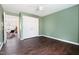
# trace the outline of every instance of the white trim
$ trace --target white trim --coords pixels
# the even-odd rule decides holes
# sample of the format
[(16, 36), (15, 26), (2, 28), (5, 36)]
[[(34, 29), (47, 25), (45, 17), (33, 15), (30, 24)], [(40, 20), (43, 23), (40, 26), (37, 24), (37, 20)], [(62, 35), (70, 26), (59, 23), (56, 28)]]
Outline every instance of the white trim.
[[(58, 38), (53, 37), (45, 35), (39, 35), (37, 36), (42, 36), (46, 37), (57, 40), (64, 42), (71, 43), (72, 44), (79, 45), (79, 43), (73, 42), (66, 40), (65, 40)], [(23, 40), (25, 39), (20, 39)], [(36, 37), (35, 35), (34, 37)], [(31, 36), (30, 38), (32, 38)]]
[(6, 26), (5, 21), (5, 17), (6, 15), (4, 11), (3, 15), (4, 13), (4, 45), (7, 41), (6, 35), (5, 24)]
[[(36, 35), (38, 36), (29, 37), (31, 38), (39, 36), (42, 36), (40, 35)], [(24, 40), (29, 38), (24, 38), (26, 39), (21, 39), (19, 40)]]
[(50, 38), (61, 41), (73, 44), (78, 45), (79, 45), (79, 43), (73, 42), (66, 40), (65, 40), (58, 38), (53, 37), (45, 35), (40, 35), (38, 36), (42, 36)]
[(0, 42), (0, 51), (2, 49), (3, 45), (4, 44)]

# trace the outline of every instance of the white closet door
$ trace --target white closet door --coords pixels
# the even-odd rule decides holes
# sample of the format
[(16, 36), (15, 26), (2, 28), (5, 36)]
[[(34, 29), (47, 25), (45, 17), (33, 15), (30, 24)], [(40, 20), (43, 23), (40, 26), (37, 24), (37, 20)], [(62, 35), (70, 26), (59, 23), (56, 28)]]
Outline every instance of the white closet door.
[(38, 18), (31, 17), (27, 16), (23, 16), (23, 39), (34, 37), (34, 36), (38, 36), (38, 32), (39, 34), (38, 29), (38, 25), (39, 21), (38, 23)]

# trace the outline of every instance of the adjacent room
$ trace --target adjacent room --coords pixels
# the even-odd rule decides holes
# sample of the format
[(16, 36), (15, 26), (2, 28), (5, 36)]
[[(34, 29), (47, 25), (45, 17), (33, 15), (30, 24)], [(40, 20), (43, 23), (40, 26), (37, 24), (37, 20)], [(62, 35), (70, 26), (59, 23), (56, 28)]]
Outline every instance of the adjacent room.
[(79, 5), (77, 4), (0, 4), (0, 55), (79, 55)]

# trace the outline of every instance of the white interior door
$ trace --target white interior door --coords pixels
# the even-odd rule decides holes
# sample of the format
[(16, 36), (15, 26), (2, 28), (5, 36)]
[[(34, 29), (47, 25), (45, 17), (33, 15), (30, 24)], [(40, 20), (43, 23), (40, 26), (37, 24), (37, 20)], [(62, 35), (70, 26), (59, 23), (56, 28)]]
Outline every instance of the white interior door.
[(31, 17), (27, 16), (23, 16), (23, 39), (32, 37), (37, 36), (38, 36), (39, 32), (38, 31), (38, 27), (39, 21), (38, 23), (38, 18)]

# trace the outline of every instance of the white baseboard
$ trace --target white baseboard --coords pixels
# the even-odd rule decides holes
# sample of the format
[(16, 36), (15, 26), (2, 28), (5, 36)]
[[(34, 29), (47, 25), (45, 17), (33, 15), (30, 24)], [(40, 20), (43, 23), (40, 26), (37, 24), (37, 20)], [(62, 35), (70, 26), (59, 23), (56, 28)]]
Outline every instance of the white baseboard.
[(3, 45), (4, 44), (0, 42), (0, 51), (2, 49)]
[(40, 35), (38, 36), (42, 36), (50, 38), (61, 41), (73, 44), (78, 45), (79, 45), (79, 43), (73, 42), (66, 40), (61, 39), (49, 36), (45, 35)]
[[(36, 35), (38, 36), (42, 36), (46, 37), (57, 40), (69, 43), (77, 45), (79, 45), (79, 43), (73, 42), (66, 40), (65, 40), (58, 38), (53, 37), (45, 35)], [(20, 39), (23, 40), (25, 39)], [(35, 37), (36, 37), (36, 36), (35, 35)], [(32, 37), (31, 36), (31, 38), (32, 38)]]
[[(41, 36), (43, 35), (36, 35), (38, 36), (28, 37), (31, 38)], [(22, 40), (28, 39), (29, 38), (22, 39), (24, 38), (19, 39)]]

